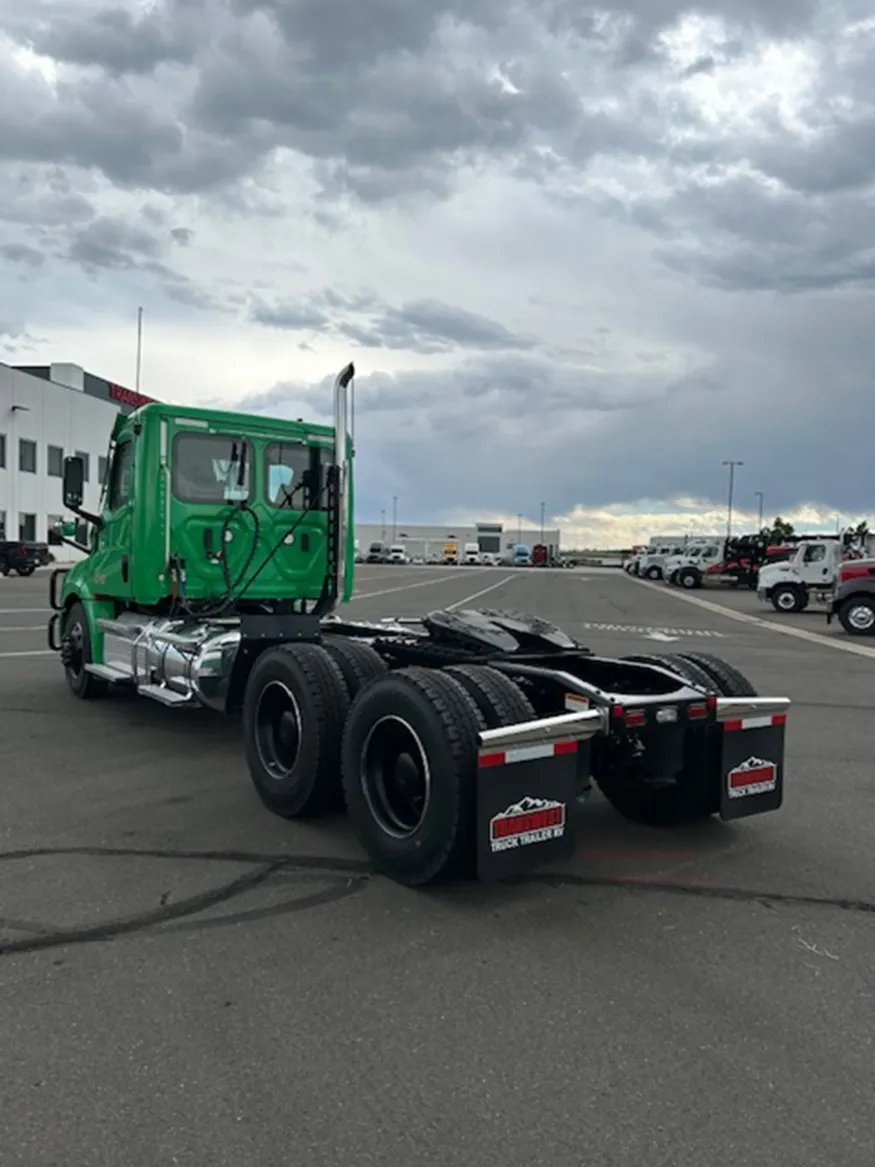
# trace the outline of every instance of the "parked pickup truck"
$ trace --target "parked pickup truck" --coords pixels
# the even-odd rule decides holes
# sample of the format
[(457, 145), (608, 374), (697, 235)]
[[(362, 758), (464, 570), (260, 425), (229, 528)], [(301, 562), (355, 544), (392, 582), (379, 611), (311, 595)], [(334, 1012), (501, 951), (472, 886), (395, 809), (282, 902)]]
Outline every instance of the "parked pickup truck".
[(851, 635), (875, 635), (875, 559), (864, 559), (848, 560), (842, 564), (834, 591), (827, 605), (827, 622), (831, 623), (833, 616), (837, 616), (845, 631)]
[(20, 576), (30, 576), (38, 566), (42, 566), (50, 562), (50, 554), (48, 545), (44, 544), (19, 541), (0, 541), (0, 576), (7, 576), (12, 570)]

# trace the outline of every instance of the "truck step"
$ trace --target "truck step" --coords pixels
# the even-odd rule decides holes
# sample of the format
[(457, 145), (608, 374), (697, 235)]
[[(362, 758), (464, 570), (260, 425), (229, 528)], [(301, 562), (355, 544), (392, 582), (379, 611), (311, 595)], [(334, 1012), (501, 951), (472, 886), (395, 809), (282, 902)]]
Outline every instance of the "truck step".
[(95, 676), (116, 683), (122, 683), (126, 682), (130, 683), (133, 679), (130, 673), (104, 664), (85, 664), (86, 671)]
[(148, 684), (138, 686), (137, 690), (138, 694), (151, 698), (166, 706), (193, 705), (194, 703), (190, 698), (160, 685)]

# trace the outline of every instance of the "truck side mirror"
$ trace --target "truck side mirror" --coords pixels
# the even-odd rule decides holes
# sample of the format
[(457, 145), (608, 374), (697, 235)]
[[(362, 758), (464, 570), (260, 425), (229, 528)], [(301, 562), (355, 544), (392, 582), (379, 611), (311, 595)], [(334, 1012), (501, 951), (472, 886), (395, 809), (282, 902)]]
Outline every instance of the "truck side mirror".
[(75, 512), (81, 508), (84, 498), (84, 462), (82, 458), (77, 456), (65, 457), (63, 471), (63, 500), (65, 508)]

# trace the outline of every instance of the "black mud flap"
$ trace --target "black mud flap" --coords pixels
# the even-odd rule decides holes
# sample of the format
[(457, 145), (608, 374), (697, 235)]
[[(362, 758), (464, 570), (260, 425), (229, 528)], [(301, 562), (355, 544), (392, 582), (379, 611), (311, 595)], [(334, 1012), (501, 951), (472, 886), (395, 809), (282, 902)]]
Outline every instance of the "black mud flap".
[(576, 848), (576, 805), (581, 775), (590, 775), (590, 740), (558, 740), (498, 749), (486, 745), (479, 753), (477, 801), (477, 877), (484, 882), (518, 877), (544, 865), (571, 858)]
[(784, 758), (786, 713), (754, 715), (724, 721), (722, 725), (720, 814), (723, 820), (733, 820), (779, 809), (783, 800)]

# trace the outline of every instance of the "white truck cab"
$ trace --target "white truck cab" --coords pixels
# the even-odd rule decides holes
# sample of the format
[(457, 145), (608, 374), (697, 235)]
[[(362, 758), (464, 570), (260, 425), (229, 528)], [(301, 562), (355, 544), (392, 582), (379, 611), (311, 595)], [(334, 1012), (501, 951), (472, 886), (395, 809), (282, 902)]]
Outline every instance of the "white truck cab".
[(475, 542), (464, 543), (463, 554), (463, 563), (467, 565), (478, 565), (482, 562), (479, 544)]
[(757, 581), (757, 593), (761, 600), (770, 602), (777, 612), (792, 613), (803, 611), (812, 600), (826, 602), (830, 597), (838, 579), (843, 558), (843, 548), (840, 541), (836, 540), (807, 540), (801, 543), (792, 559), (778, 563), (765, 565), (760, 568)]
[(636, 574), (647, 580), (656, 580), (665, 578), (664, 565), (670, 559), (683, 555), (684, 551), (683, 545), (670, 543), (663, 543), (650, 546), (640, 558)]
[(725, 544), (721, 541), (708, 541), (688, 546), (680, 555), (671, 557), (664, 563), (664, 578), (669, 582), (689, 590), (702, 586), (704, 576), (711, 567), (722, 562), (725, 557)]
[(389, 550), (389, 562), (396, 564), (406, 564), (409, 562), (406, 550), (403, 544), (393, 544)]

